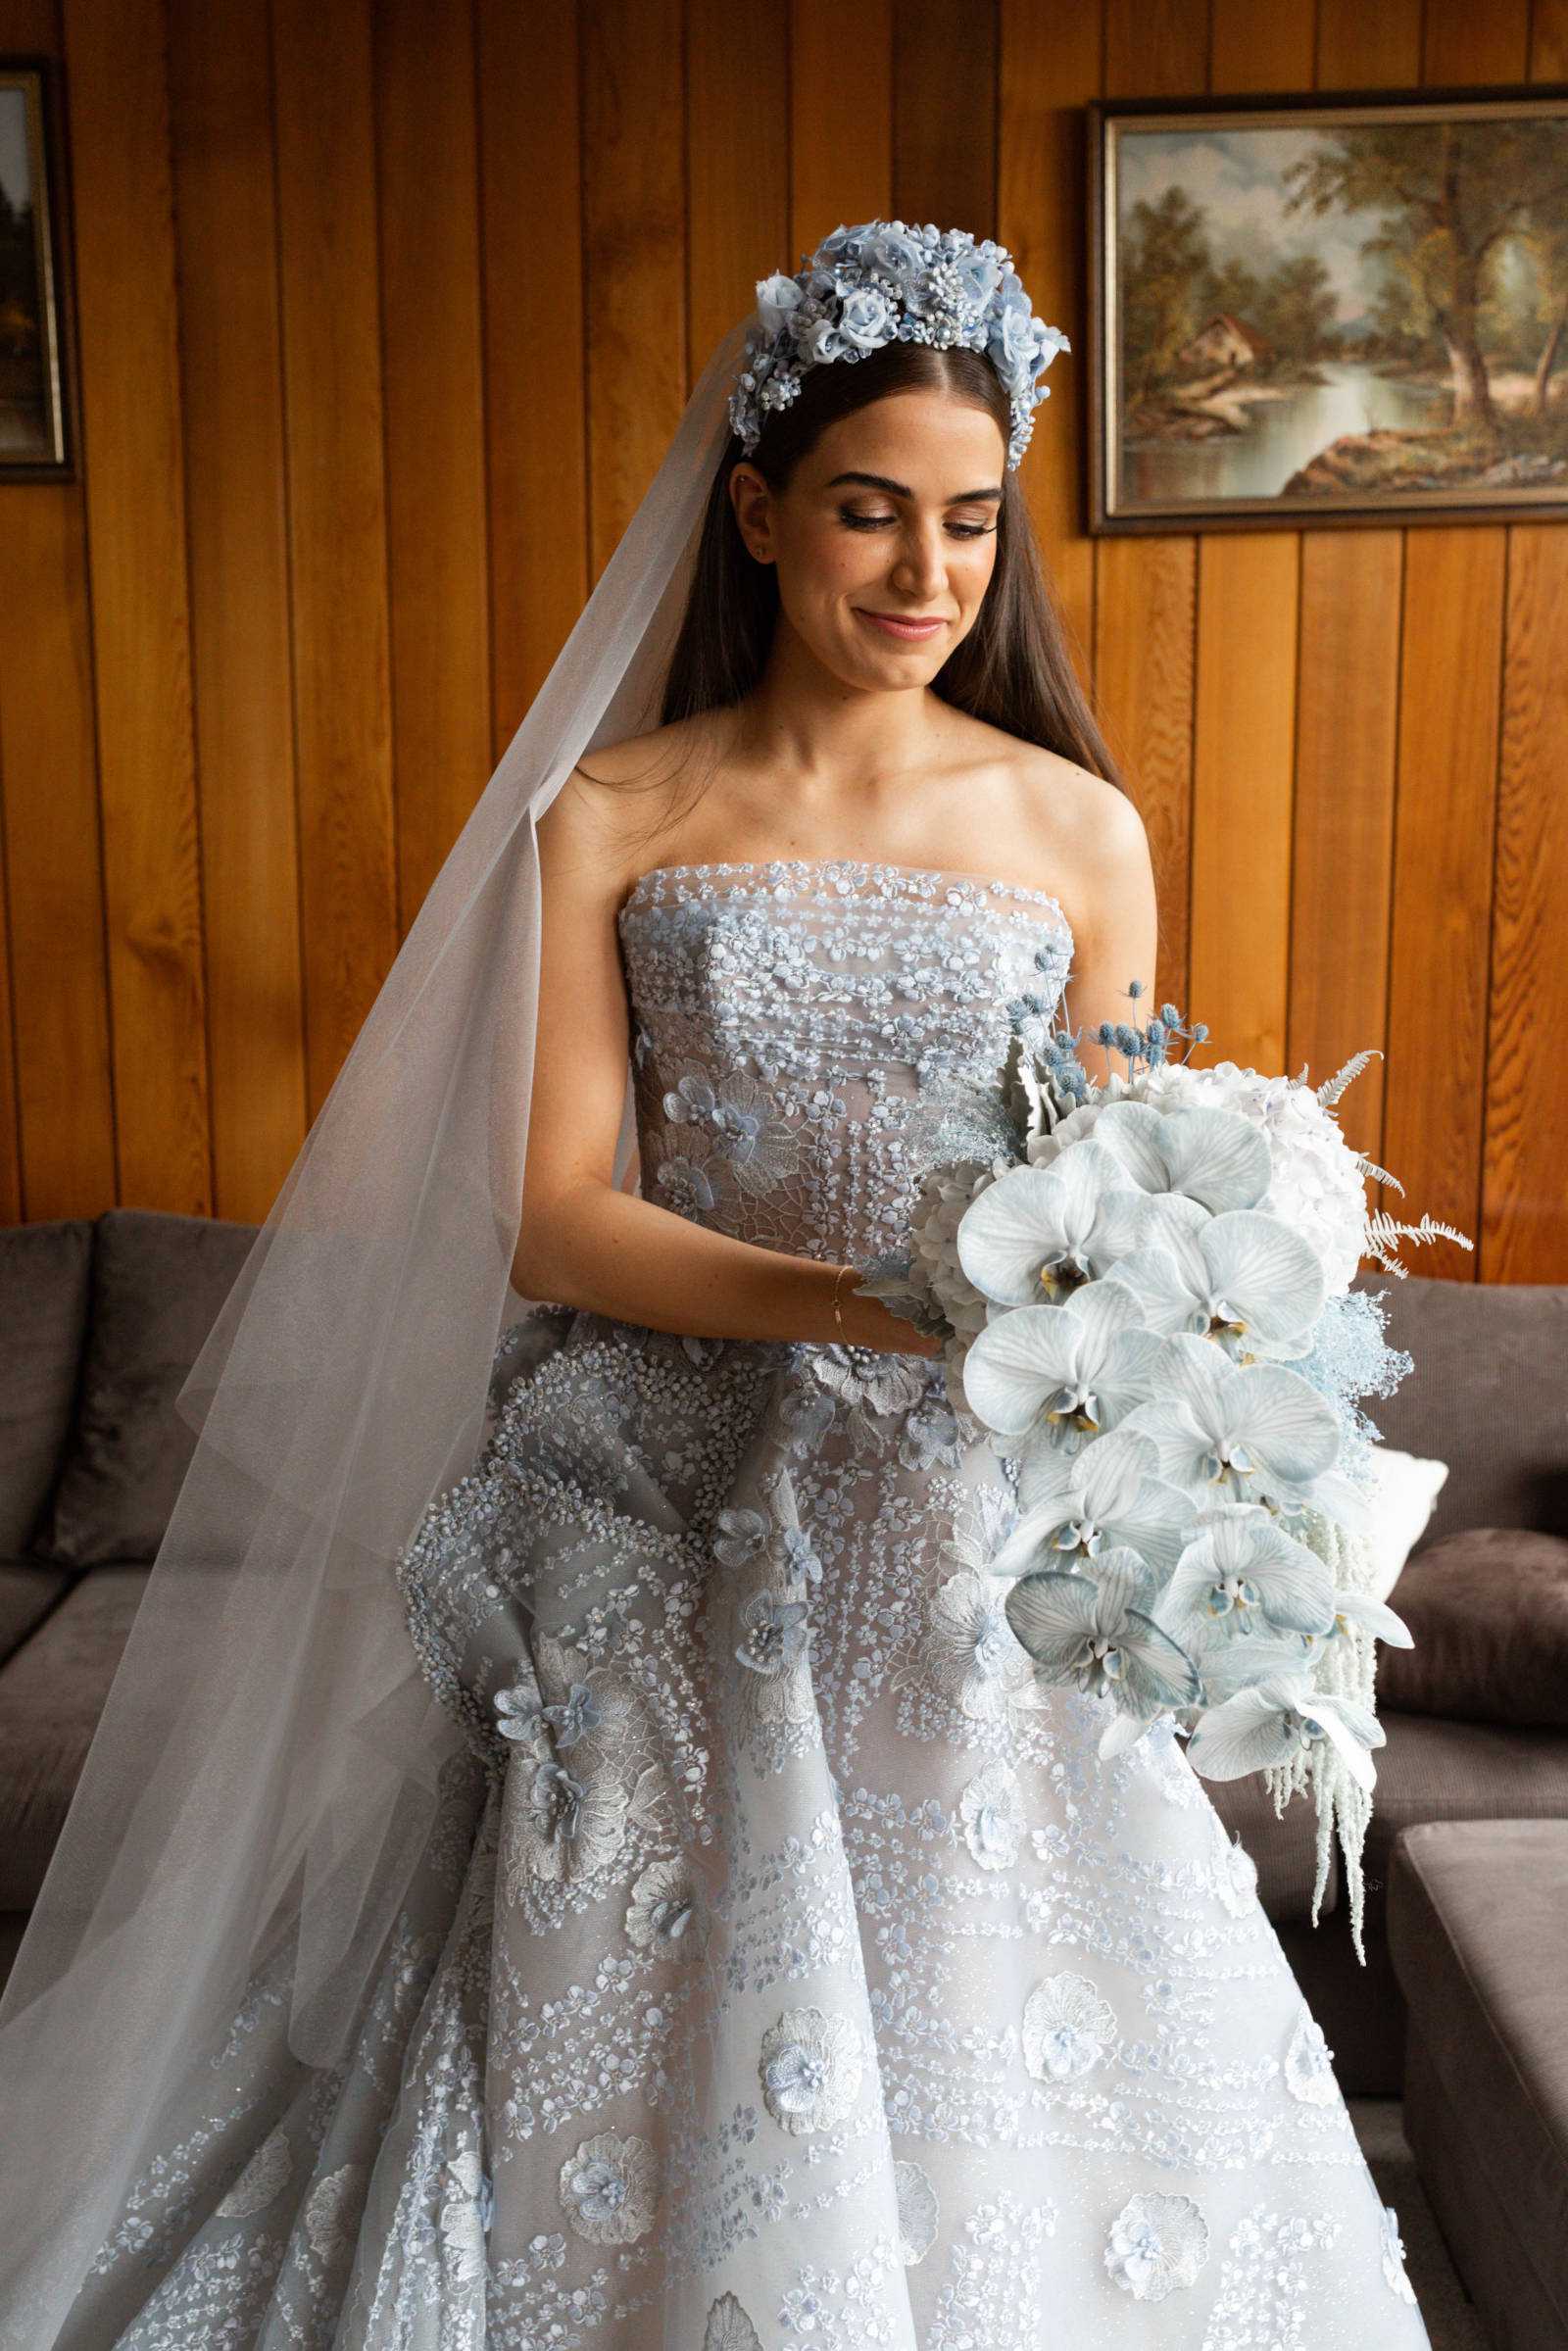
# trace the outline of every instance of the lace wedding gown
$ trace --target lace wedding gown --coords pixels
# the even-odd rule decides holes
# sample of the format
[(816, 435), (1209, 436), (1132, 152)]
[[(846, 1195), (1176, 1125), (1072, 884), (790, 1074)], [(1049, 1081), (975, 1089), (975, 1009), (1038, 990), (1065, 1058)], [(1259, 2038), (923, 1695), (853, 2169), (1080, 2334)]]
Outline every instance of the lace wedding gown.
[[(65, 2351), (1401, 2351), (1429, 2340), (1322, 2042), (1255, 1893), (1255, 1873), (1168, 1734), (1102, 1767), (1099, 1701), (1038, 1680), (985, 1569), (1011, 1506), (1006, 1467), (974, 1422), (956, 1419), (932, 1359), (671, 1335), (549, 1306), (507, 1334), (477, 1464), (430, 1506), (398, 1570), (419, 1664), (464, 1730), (424, 1858), (347, 2063), (320, 2074), (289, 2054), (277, 1984), (259, 1976), (223, 2045), (193, 2069), (190, 2112), (129, 2197), (60, 2339)], [(645, 1193), (689, 1218), (792, 1252), (862, 1264), (897, 1246), (922, 1165), (1004, 1142), (999, 1079), (1010, 1031), (1043, 1036), (1071, 960), (1068, 925), (1045, 893), (927, 869), (822, 859), (655, 868), (621, 912)]]

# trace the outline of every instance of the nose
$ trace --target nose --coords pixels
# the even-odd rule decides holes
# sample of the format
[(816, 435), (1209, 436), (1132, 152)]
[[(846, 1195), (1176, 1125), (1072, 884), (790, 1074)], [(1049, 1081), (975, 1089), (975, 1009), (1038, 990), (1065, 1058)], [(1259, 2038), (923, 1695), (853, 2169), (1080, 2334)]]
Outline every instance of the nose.
[(941, 535), (941, 520), (939, 516), (926, 525), (913, 518), (899, 535), (897, 559), (890, 577), (901, 594), (923, 607), (944, 590), (947, 582), (947, 551)]

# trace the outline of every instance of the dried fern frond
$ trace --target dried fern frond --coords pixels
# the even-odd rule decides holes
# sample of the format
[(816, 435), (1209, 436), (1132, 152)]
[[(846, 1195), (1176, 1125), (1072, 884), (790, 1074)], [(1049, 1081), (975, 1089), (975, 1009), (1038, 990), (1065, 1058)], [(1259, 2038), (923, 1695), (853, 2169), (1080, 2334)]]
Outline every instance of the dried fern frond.
[(1448, 1225), (1425, 1213), (1418, 1224), (1397, 1222), (1381, 1210), (1368, 1219), (1365, 1230), (1363, 1253), (1372, 1258), (1387, 1272), (1403, 1279), (1408, 1271), (1396, 1254), (1400, 1239), (1423, 1243), (1445, 1238), (1467, 1249), (1473, 1249), (1473, 1240)]
[(1363, 1152), (1356, 1152), (1356, 1165), (1364, 1177), (1392, 1189), (1402, 1197), (1405, 1189), (1399, 1180), (1384, 1169)]
[(1316, 1100), (1325, 1106), (1332, 1106), (1374, 1057), (1384, 1057), (1380, 1049), (1368, 1048), (1360, 1051), (1344, 1063), (1339, 1071), (1316, 1088)]

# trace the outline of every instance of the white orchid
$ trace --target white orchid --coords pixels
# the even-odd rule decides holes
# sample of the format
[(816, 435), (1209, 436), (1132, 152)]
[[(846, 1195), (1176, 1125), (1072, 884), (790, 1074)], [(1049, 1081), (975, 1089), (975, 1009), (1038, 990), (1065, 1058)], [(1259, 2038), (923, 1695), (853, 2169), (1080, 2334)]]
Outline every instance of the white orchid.
[(1205, 1068), (1176, 1061), (1147, 1072), (1139, 1088), (1149, 1102), (1168, 1109), (1178, 1104), (1219, 1107), (1254, 1126), (1268, 1145), (1272, 1169), (1267, 1193), (1255, 1203), (1280, 1218), (1313, 1249), (1323, 1266), (1330, 1296), (1344, 1292), (1351, 1282), (1365, 1248), (1367, 1216), (1367, 1163), (1349, 1146), (1333, 1113), (1336, 1080), (1317, 1091), (1300, 1078), (1267, 1075), (1226, 1059)]
[(1152, 1378), (1169, 1343), (1148, 1332), (1132, 1293), (1108, 1282), (1095, 1282), (1077, 1291), (1059, 1306), (1023, 1305), (998, 1315), (973, 1341), (964, 1362), (963, 1383), (969, 1410), (994, 1432), (1019, 1437), (1034, 1429), (1073, 1445), (1113, 1425), (1153, 1394)]
[(1106, 1698), (1126, 1725), (1108, 1724), (1101, 1752), (1113, 1752), (1136, 1738), (1160, 1711), (1196, 1702), (1200, 1690), (1192, 1661), (1152, 1618), (1157, 1579), (1134, 1550), (1116, 1547), (1086, 1564), (1087, 1574), (1042, 1571), (1025, 1575), (1006, 1592), (1006, 1616), (1019, 1641), (1052, 1681), (1073, 1681), (1082, 1692)]
[(1185, 1641), (1195, 1621), (1211, 1620), (1228, 1634), (1248, 1638), (1257, 1631), (1326, 1635), (1334, 1622), (1334, 1598), (1330, 1570), (1317, 1554), (1285, 1533), (1266, 1509), (1245, 1505), (1204, 1513), (1160, 1598), (1156, 1619), (1177, 1641)]
[(1322, 1645), (1321, 1637), (1274, 1632), (1266, 1628), (1253, 1632), (1244, 1641), (1232, 1637), (1221, 1618), (1191, 1619), (1180, 1643), (1192, 1660), (1200, 1685), (1200, 1710), (1214, 1710), (1244, 1688), (1253, 1687), (1272, 1676), (1295, 1680), (1312, 1671), (1312, 1651)]
[(1091, 1141), (1062, 1153), (1052, 1167), (1015, 1166), (981, 1191), (964, 1212), (956, 1231), (956, 1253), (964, 1275), (987, 1298), (1005, 1307), (1061, 1298), (1104, 1269), (1113, 1254), (1103, 1244), (1105, 1196), (1126, 1187), (1126, 1176), (1113, 1156)]
[[(1339, 1449), (1339, 1423), (1331, 1404), (1300, 1376), (1275, 1364), (1237, 1365), (1205, 1339), (1183, 1335), (1164, 1340), (1152, 1376), (1162, 1396), (1158, 1403), (1142, 1403), (1126, 1416), (1126, 1426), (1154, 1439), (1164, 1476), (1188, 1492), (1210, 1498), (1216, 1485), (1242, 1501), (1275, 1501), (1295, 1507), (1312, 1498), (1317, 1484), (1330, 1469)], [(995, 1338), (995, 1325), (976, 1344)]]
[(1150, 1200), (1134, 1233), (1139, 1245), (1111, 1268), (1111, 1278), (1133, 1290), (1151, 1329), (1171, 1337), (1184, 1332), (1216, 1340), (1225, 1350), (1247, 1360), (1256, 1356), (1298, 1358), (1309, 1352), (1312, 1328), (1326, 1301), (1322, 1267), (1312, 1249), (1276, 1218), (1245, 1208), (1210, 1216), (1188, 1199)]
[(1326, 1739), (1336, 1748), (1358, 1785), (1370, 1792), (1376, 1777), (1369, 1750), (1386, 1742), (1386, 1734), (1373, 1713), (1353, 1699), (1314, 1690), (1303, 1676), (1278, 1675), (1242, 1689), (1205, 1714), (1188, 1740), (1187, 1753), (1196, 1771), (1216, 1781), (1243, 1777), (1257, 1769), (1286, 1763), (1295, 1752)]
[[(1014, 1130), (1009, 1154), (927, 1170), (890, 1298), (922, 1328), (945, 1332), (943, 1369), (955, 1413), (989, 1430), (1017, 1498), (989, 1517), (943, 1598), (942, 1666), (965, 1711), (980, 1714), (997, 1658), (1029, 1679), (1002, 1702), (1022, 1705), (1061, 1681), (1106, 1700), (1100, 1757), (1122, 1755), (1163, 1720), (1186, 1739), (1196, 1769), (1217, 1779), (1276, 1766), (1315, 1786), (1321, 1823), (1346, 1772), (1369, 1789), (1382, 1734), (1371, 1704), (1371, 1638), (1409, 1647), (1410, 1632), (1387, 1604), (1337, 1585), (1325, 1526), (1347, 1538), (1370, 1531), (1365, 1443), (1351, 1400), (1403, 1367), (1346, 1295), (1363, 1253), (1387, 1264), (1366, 1212), (1365, 1182), (1381, 1172), (1345, 1141), (1332, 1107), (1366, 1054), (1321, 1086), (1172, 1058), (1173, 1038), (1206, 1041), (1207, 1030), (1164, 1004), (1144, 1029), (1104, 1023), (1100, 1034), (1125, 1055), (1127, 1073), (1090, 1082), (1069, 1031), (1054, 1032), (1044, 1052), (1014, 1043), (1004, 1097)], [(976, 1781), (965, 1800), (966, 1835), (980, 1867), (991, 1867), (1017, 1828)]]
[(1163, 1109), (1144, 1101), (1122, 1100), (1100, 1105), (1091, 1130), (1064, 1144), (1057, 1159), (1043, 1162), (1049, 1168), (1089, 1144), (1112, 1153), (1122, 1166), (1124, 1181), (1147, 1193), (1183, 1195), (1197, 1201), (1214, 1215), (1257, 1205), (1268, 1190), (1272, 1166), (1266, 1139), (1249, 1120), (1226, 1110), (1197, 1106)]
[(1336, 1591), (1332, 1596), (1333, 1620), (1323, 1631), (1300, 1634), (1298, 1643), (1300, 1662), (1313, 1671), (1324, 1650), (1334, 1640), (1345, 1638), (1351, 1624), (1357, 1624), (1390, 1646), (1414, 1647), (1414, 1638), (1405, 1622), (1388, 1604), (1360, 1592)]
[(1019, 1575), (1032, 1566), (1071, 1569), (1076, 1558), (1091, 1558), (1109, 1547), (1131, 1547), (1161, 1575), (1169, 1574), (1183, 1551), (1193, 1511), (1188, 1496), (1158, 1477), (1158, 1456), (1152, 1439), (1117, 1429), (1070, 1455), (1048, 1444), (1029, 1449), (1019, 1463), (1018, 1492), (1022, 1514), (988, 1565), (997, 1576)]

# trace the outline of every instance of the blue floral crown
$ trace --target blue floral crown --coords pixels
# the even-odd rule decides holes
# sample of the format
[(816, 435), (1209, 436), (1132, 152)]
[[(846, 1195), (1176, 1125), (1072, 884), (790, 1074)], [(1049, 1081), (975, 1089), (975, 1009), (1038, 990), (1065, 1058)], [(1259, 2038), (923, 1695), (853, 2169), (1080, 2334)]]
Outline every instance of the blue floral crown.
[(754, 454), (768, 415), (795, 400), (807, 369), (835, 360), (858, 361), (893, 340), (973, 349), (989, 358), (1009, 396), (1013, 419), (1005, 465), (1015, 469), (1033, 433), (1033, 409), (1050, 393), (1040, 378), (1057, 350), (1071, 349), (1066, 334), (1036, 317), (1006, 249), (989, 238), (978, 243), (967, 231), (874, 220), (852, 227), (841, 223), (792, 276), (778, 272), (757, 283), (758, 309), (746, 340), (747, 363), (729, 399), (729, 418), (748, 458)]

